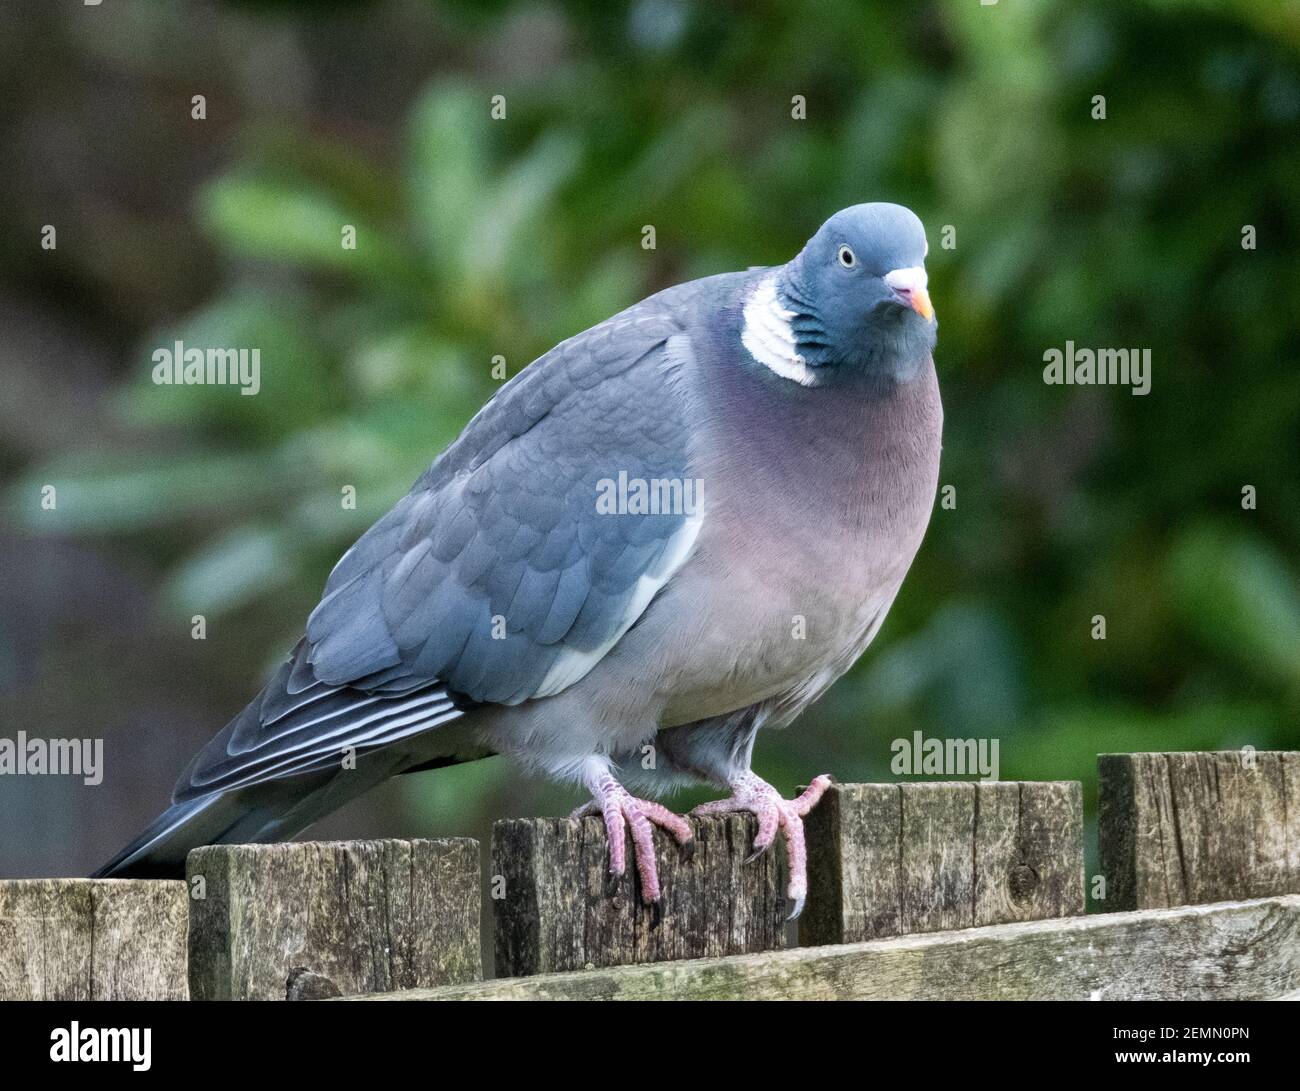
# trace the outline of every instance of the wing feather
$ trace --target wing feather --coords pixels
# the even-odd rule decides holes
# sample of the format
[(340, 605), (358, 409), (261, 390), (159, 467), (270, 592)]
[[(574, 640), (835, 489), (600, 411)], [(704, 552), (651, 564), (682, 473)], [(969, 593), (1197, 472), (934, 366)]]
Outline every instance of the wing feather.
[(302, 640), (263, 693), (198, 754), (175, 791), (176, 801), (337, 766), (344, 749), (365, 752), (445, 724), (485, 701), (512, 704), (561, 692), (587, 674), (636, 620), (689, 554), (699, 528), (699, 513), (599, 514), (595, 503), (601, 481), (629, 477), (684, 479), (689, 469), (689, 409), (677, 372), (690, 363), (690, 345), (672, 308), (650, 300), (560, 345), (504, 386), (398, 504), (358, 540), (335, 565)]

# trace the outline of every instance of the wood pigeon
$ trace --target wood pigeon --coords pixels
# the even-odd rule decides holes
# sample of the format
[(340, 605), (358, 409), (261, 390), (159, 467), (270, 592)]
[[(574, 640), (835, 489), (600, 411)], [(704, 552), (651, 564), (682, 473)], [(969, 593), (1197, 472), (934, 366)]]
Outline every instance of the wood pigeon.
[(361, 536), (336, 564), (300, 641), (263, 691), (197, 754), (178, 782), (170, 809), (98, 873), (101, 877), (179, 874), (188, 851), (199, 844), (286, 840), (383, 778), (503, 753), (541, 774), (584, 785), (608, 832), (611, 872), (623, 873), (629, 829), (643, 900), (659, 900), (652, 826), (689, 846), (691, 825), (662, 805), (628, 790), (657, 794), (684, 780), (708, 781), (732, 793), (698, 812), (749, 811), (758, 815), (757, 851), (785, 833), (789, 890), (797, 914), (807, 891), (802, 818), (831, 782), (818, 776), (798, 799), (787, 801), (749, 769), (757, 732), (786, 726), (852, 664), (875, 636), (923, 539), (937, 487), (942, 413), (932, 355), (937, 328), (926, 285), (924, 228), (911, 210), (875, 202), (838, 211), (784, 266), (717, 275), (666, 289), (558, 345), (502, 387), (393, 509)]

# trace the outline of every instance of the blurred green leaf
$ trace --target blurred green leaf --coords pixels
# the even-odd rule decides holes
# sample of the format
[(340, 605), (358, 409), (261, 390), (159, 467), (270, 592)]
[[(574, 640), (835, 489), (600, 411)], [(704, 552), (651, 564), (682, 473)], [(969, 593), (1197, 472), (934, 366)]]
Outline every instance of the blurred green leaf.
[(1187, 623), (1212, 650), (1253, 674), (1300, 684), (1300, 583), (1279, 554), (1263, 539), (1250, 532), (1202, 522), (1181, 534), (1172, 551), (1169, 578), (1178, 604)]
[[(405, 266), (402, 254), (386, 237), (353, 210), (344, 208), (327, 192), (265, 178), (230, 176), (213, 181), (203, 192), (200, 203), (200, 216), (217, 240), (233, 252), (245, 256), (374, 277), (398, 276)], [(344, 228), (355, 229), (355, 248), (344, 247)]]
[(163, 596), (168, 609), (179, 614), (199, 613), (212, 618), (269, 594), (284, 584), (292, 564), (280, 531), (269, 527), (240, 527), (191, 555), (171, 575), (163, 586)]

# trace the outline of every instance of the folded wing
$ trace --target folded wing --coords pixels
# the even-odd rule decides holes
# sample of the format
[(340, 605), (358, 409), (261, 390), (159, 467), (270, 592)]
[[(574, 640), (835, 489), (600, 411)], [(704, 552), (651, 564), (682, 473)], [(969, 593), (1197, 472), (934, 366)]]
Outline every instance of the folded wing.
[(597, 498), (617, 480), (683, 481), (688, 473), (690, 428), (681, 379), (691, 363), (689, 341), (671, 314), (648, 301), (558, 346), (508, 383), (395, 507), (360, 538), (335, 567), (300, 643), (264, 692), (197, 756), (176, 790), (176, 800), (334, 767), (345, 749), (366, 752), (457, 719), (468, 708), (487, 703), (513, 704), (558, 693), (585, 676), (626, 631), (691, 552), (702, 514), (682, 508), (652, 513), (598, 511)]

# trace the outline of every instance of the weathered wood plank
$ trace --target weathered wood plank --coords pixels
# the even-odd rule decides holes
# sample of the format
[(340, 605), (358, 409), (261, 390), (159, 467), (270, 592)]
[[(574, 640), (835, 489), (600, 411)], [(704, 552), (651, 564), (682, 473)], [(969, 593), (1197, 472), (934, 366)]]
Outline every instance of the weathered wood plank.
[(1115, 910), (1162, 907), (1300, 892), (1300, 752), (1236, 752), (1108, 754), (1099, 756), (1099, 833), (1101, 870), (1106, 880), (1105, 908)]
[(0, 881), (0, 1000), (117, 1000), (186, 999), (188, 995), (186, 968), (187, 903), (184, 883), (179, 881), (58, 879)]
[(693, 853), (685, 856), (668, 835), (656, 830), (656, 853), (662, 892), (660, 922), (655, 926), (652, 909), (641, 903), (634, 866), (616, 881), (609, 876), (607, 838), (600, 819), (523, 819), (498, 822), (493, 829), (492, 856), (496, 971), (498, 976), (520, 976), (535, 973), (770, 950), (784, 945), (785, 902), (779, 852), (769, 852), (748, 863), (757, 824), (748, 814), (694, 818), (695, 843)]
[(1002, 782), (976, 785), (976, 881), (974, 922), (976, 926), (1077, 915), (1085, 910), (1082, 788), (1078, 782)]
[(477, 842), (467, 839), (443, 840), (390, 840), (215, 846), (193, 850), (186, 864), (191, 897), (190, 990), (195, 999), (292, 999), (473, 981), (481, 977), (479, 934), (479, 867)]
[(1278, 998), (1300, 987), (1300, 897), (1290, 896), (1258, 901), (1076, 917), (890, 938), (851, 944), (491, 981), (473, 985), (351, 997), (355, 1000), (500, 1000), (897, 999), (962, 1000), (1011, 999), (1139, 1000), (1262, 999)]
[(852, 942), (887, 936), (1072, 915), (1083, 912), (1083, 834), (1081, 790), (1077, 782), (907, 783), (834, 785), (806, 820), (810, 881), (809, 903), (800, 923), (800, 942), (806, 945)]
[[(896, 896), (900, 906), (900, 931), (904, 933), (940, 931), (973, 925), (974, 890), (975, 784), (963, 783), (925, 783), (910, 785), (901, 790), (900, 875)], [(867, 889), (878, 890), (877, 883)]]

